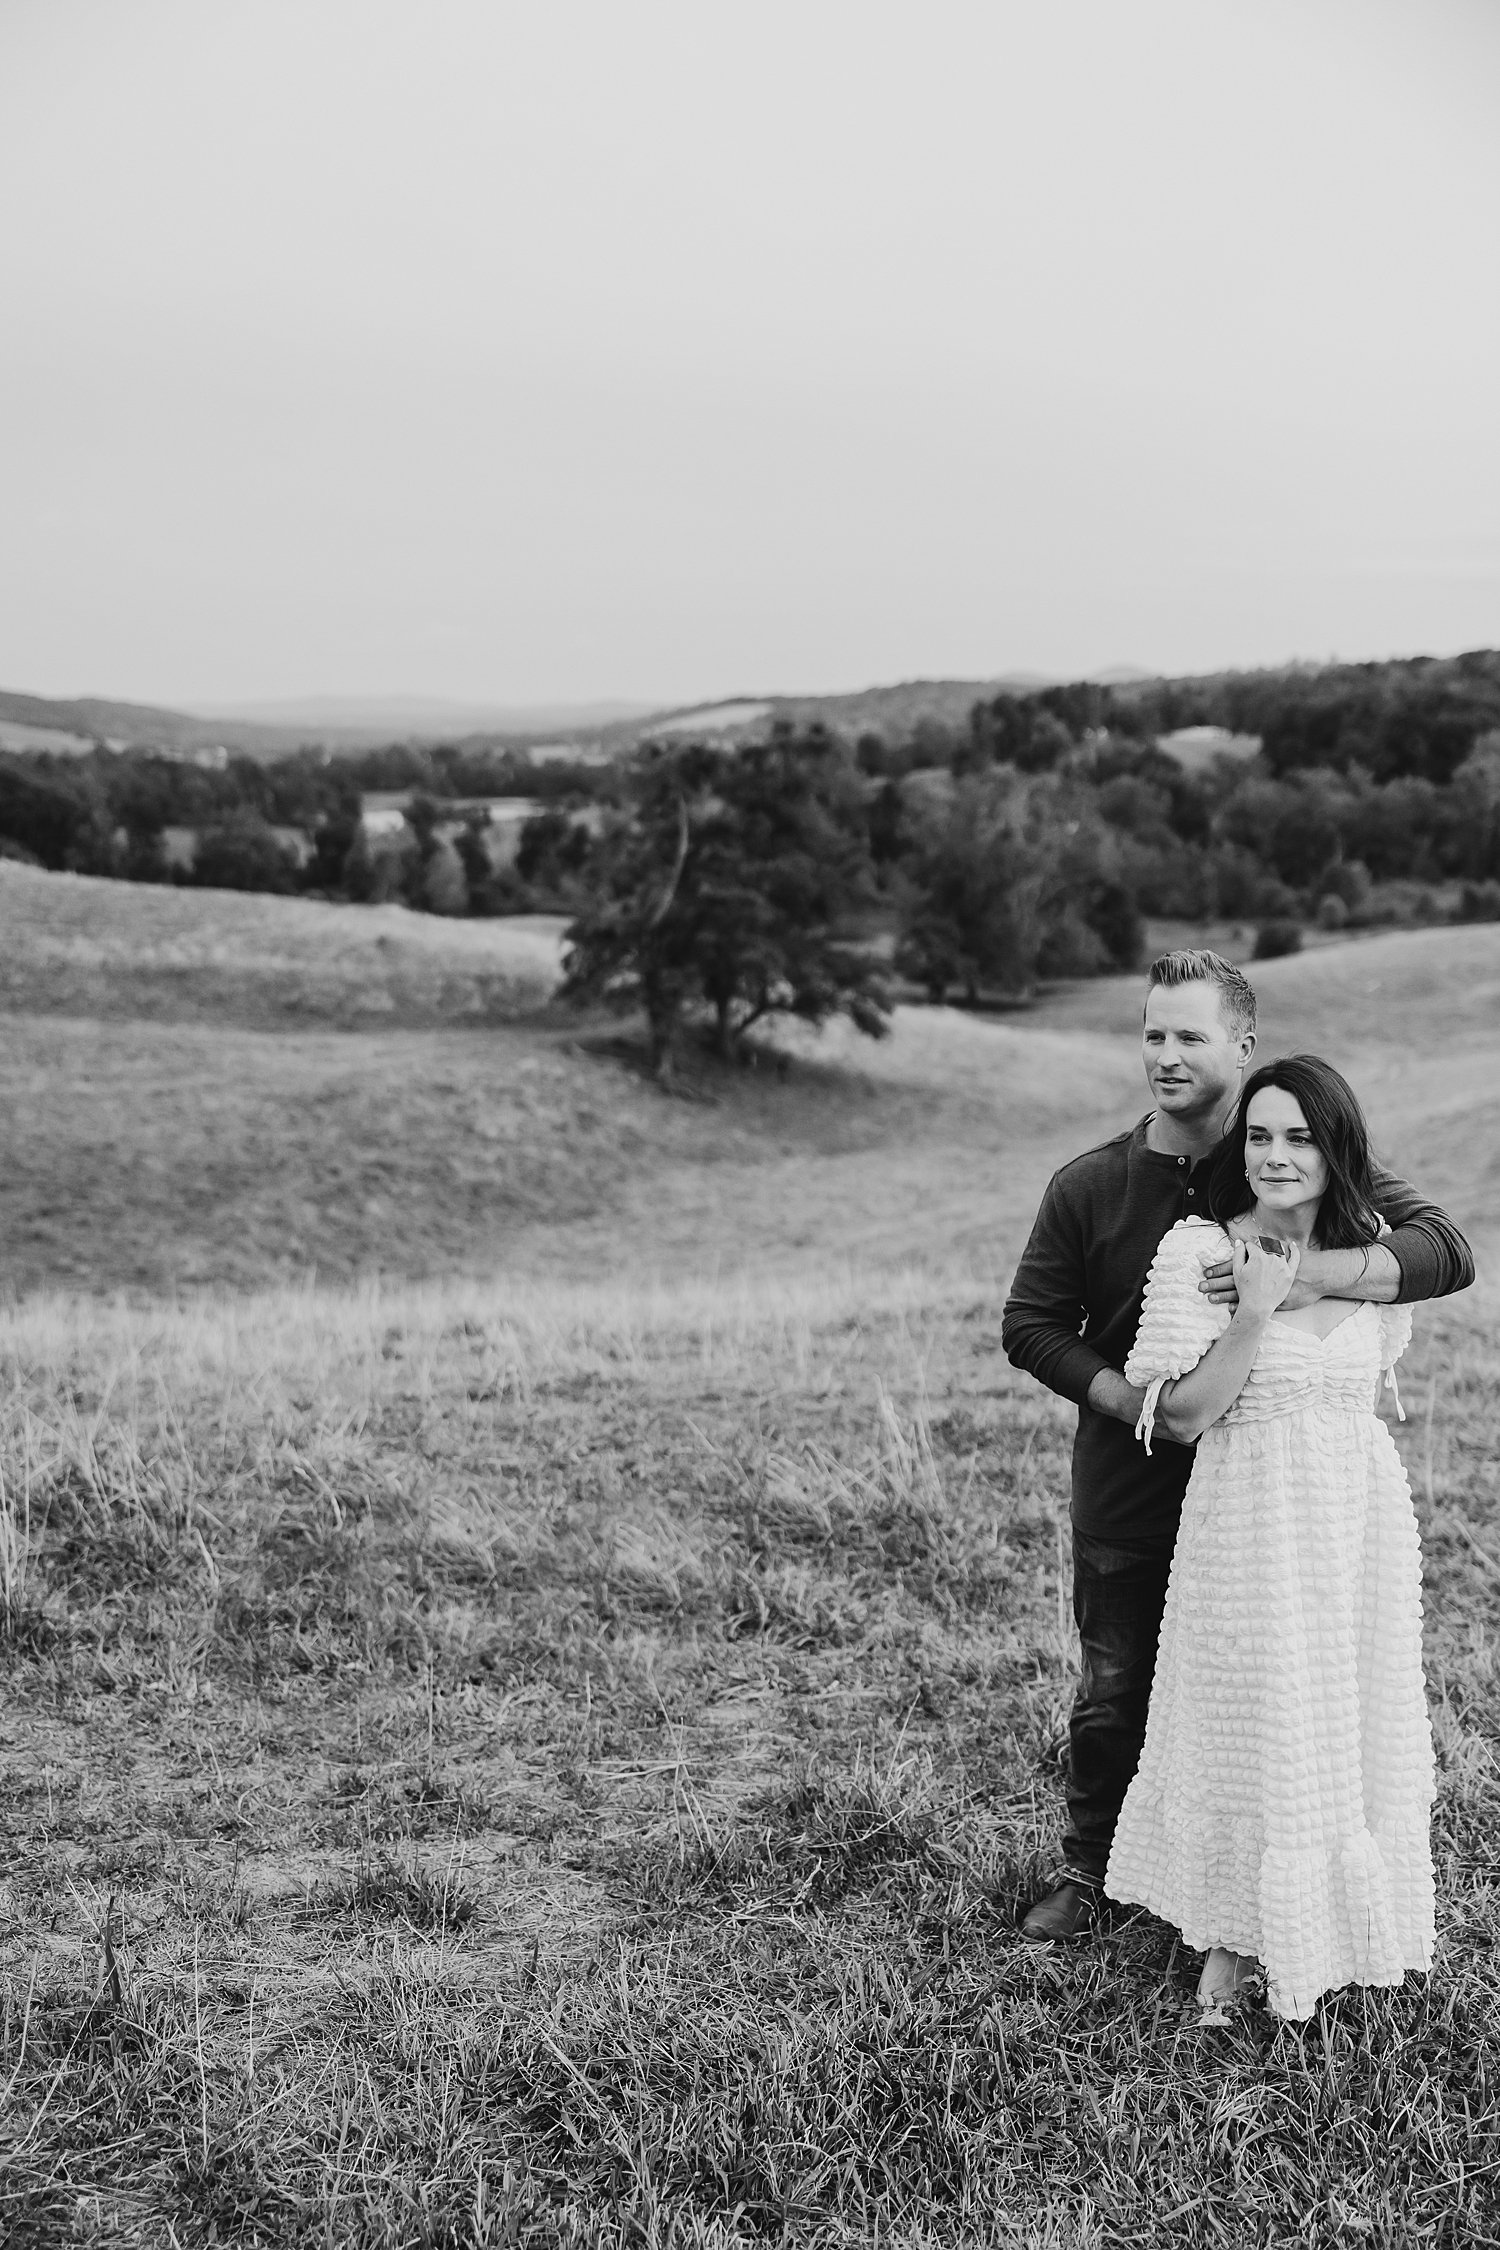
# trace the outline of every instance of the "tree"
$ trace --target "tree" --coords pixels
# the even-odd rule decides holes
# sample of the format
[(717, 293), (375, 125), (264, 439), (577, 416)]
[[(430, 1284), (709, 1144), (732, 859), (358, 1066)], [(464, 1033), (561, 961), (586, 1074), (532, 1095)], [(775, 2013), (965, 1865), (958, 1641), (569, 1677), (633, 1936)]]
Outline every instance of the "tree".
[(1262, 922), (1259, 927), (1253, 952), (1254, 960), (1267, 960), (1286, 956), (1302, 950), (1303, 936), (1300, 924), (1291, 917), (1276, 917)]
[(231, 890), (288, 893), (297, 888), (298, 864), (295, 856), (260, 813), (242, 807), (226, 820), (205, 829), (199, 837), (193, 863), (193, 881), (200, 886)]
[(731, 752), (694, 746), (646, 751), (630, 775), (630, 809), (606, 829), (589, 861), (596, 897), (566, 933), (565, 990), (576, 999), (598, 998), (645, 1010), (653, 1070), (670, 1079), (679, 1032), (696, 1010), (711, 1011), (719, 1053), (732, 1057), (752, 1026), (773, 1014), (793, 1014), (815, 1024), (841, 1012), (872, 1037), (884, 1032), (889, 1005), (879, 973), (855, 926), (873, 891), (861, 783), (847, 756), (820, 728), (799, 736), (783, 725), (768, 742)]
[(403, 863), (401, 881), (401, 893), (407, 904), (418, 910), (427, 910), (427, 877), (430, 864), (438, 848), (438, 823), (443, 809), (430, 793), (419, 789), (409, 798), (404, 815), (408, 851)]
[(308, 888), (334, 894), (345, 886), (347, 864), (361, 832), (357, 805), (353, 812), (337, 811), (320, 820), (312, 835), (313, 855), (303, 878)]
[(939, 1001), (957, 983), (973, 1005), (983, 988), (1025, 992), (1039, 976), (1086, 975), (1137, 964), (1144, 935), (1134, 891), (1122, 861), (1120, 839), (1096, 816), (1091, 790), (1048, 776), (1027, 777), (1003, 765), (963, 781), (907, 865), (911, 901), (896, 964)]
[(536, 892), (549, 899), (571, 902), (578, 900), (592, 843), (588, 826), (564, 810), (551, 808), (523, 822), (514, 861), (516, 875)]
[(1450, 854), (1460, 874), (1480, 878), (1500, 876), (1500, 730), (1494, 730), (1477, 740), (1468, 758), (1456, 770), (1449, 790), (1452, 843)]
[(465, 878), (471, 910), (479, 911), (490, 891), (495, 870), (486, 838), (492, 822), (488, 808), (482, 807), (470, 812), (454, 842)]
[(383, 904), (405, 896), (417, 858), (417, 846), (407, 826), (373, 835), (361, 824), (343, 866), (343, 883), (349, 898), (357, 903)]
[(167, 857), (162, 830), (129, 829), (126, 834), (124, 847), (118, 869), (125, 879), (133, 882), (165, 884), (172, 880), (172, 870)]
[(1136, 898), (1128, 884), (1103, 873), (1094, 875), (1082, 901), (1083, 920), (1104, 949), (1109, 967), (1129, 971), (1139, 966), (1144, 948), (1145, 928)]
[(973, 1005), (982, 985), (1020, 991), (1032, 981), (1042, 937), (1041, 908), (1049, 868), (1037, 834), (1027, 834), (1031, 792), (1013, 771), (1002, 767), (961, 781), (946, 809), (933, 821), (908, 864), (912, 900), (896, 958), (899, 970), (923, 985), (936, 1003), (957, 983)]
[(470, 896), (464, 863), (453, 842), (439, 836), (434, 842), (423, 863), (419, 904), (429, 913), (454, 916), (465, 914), (469, 910)]
[(899, 779), (883, 780), (868, 804), (867, 821), (871, 855), (877, 867), (886, 866), (900, 857), (904, 846), (904, 825), (905, 807)]
[(113, 873), (117, 858), (114, 827), (106, 800), (80, 760), (66, 765), (50, 755), (0, 755), (0, 831), (46, 867), (88, 873)]

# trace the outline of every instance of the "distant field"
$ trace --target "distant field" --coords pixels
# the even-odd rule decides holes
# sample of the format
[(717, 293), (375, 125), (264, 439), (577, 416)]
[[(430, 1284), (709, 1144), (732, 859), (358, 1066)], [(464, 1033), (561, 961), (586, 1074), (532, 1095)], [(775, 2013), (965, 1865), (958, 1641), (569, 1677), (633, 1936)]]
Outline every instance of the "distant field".
[(55, 728), (34, 725), (0, 718), (0, 751), (47, 751), (67, 755), (86, 755), (94, 746), (91, 738)]

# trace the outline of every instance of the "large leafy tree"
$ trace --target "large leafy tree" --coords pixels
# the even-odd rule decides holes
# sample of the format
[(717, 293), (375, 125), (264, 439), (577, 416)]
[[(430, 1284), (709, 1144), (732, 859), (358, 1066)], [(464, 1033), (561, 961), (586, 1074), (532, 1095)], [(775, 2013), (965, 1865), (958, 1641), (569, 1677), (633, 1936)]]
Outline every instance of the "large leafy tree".
[(858, 936), (858, 918), (874, 890), (862, 782), (842, 748), (817, 728), (801, 735), (783, 726), (767, 742), (732, 751), (696, 746), (646, 751), (630, 776), (628, 805), (602, 837), (589, 863), (595, 900), (567, 932), (566, 989), (577, 998), (601, 998), (645, 1011), (653, 1068), (669, 1078), (680, 1031), (695, 1013), (711, 1018), (720, 1052), (731, 1056), (754, 1024), (782, 1012), (817, 1024), (840, 1012), (871, 1036), (884, 1032), (889, 1006), (879, 971)]
[(262, 815), (249, 807), (240, 807), (226, 819), (204, 830), (199, 836), (193, 863), (193, 881), (201, 886), (220, 889), (288, 893), (296, 890), (299, 872), (297, 858)]
[(1041, 913), (1053, 856), (1031, 813), (1031, 793), (1012, 767), (961, 780), (948, 806), (928, 817), (918, 848), (907, 863), (908, 909), (896, 963), (903, 973), (926, 986), (934, 1001), (942, 1001), (951, 985), (959, 985), (973, 1004), (983, 986), (1019, 990), (1031, 983), (1041, 938)]
[(940, 1001), (957, 985), (973, 1005), (984, 990), (1024, 993), (1040, 975), (1084, 975), (1109, 966), (1133, 966), (1140, 947), (1140, 921), (1129, 885), (1120, 879), (1118, 846), (1090, 811), (1086, 798), (1050, 777), (1023, 775), (1007, 765), (959, 781), (946, 805), (930, 811), (916, 848), (905, 864), (907, 910), (896, 965)]

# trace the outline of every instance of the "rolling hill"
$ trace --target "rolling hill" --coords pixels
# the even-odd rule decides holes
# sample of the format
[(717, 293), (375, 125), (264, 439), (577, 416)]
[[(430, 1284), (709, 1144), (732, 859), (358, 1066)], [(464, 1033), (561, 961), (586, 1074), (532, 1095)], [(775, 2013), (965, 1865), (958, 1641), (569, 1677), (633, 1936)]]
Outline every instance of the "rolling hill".
[(223, 723), (174, 709), (99, 697), (56, 699), (0, 690), (0, 724), (61, 739), (28, 745), (86, 752), (101, 740), (114, 746), (151, 748), (179, 755), (224, 746), (267, 759), (292, 754), (307, 737), (301, 729), (233, 721)]
[(536, 706), (473, 705), (427, 697), (366, 698), (320, 697), (235, 707), (208, 714), (97, 697), (56, 699), (0, 690), (0, 747), (33, 747), (85, 753), (98, 741), (183, 755), (222, 746), (266, 761), (289, 755), (310, 742), (334, 750), (356, 750), (400, 740), (449, 741), (481, 735), (510, 740), (576, 734), (596, 739), (605, 728), (636, 725), (652, 707), (622, 702)]
[[(816, 720), (854, 736), (869, 729), (900, 738), (925, 718), (962, 729), (974, 702), (1008, 689), (1020, 693), (1049, 684), (1044, 674), (1014, 673), (979, 680), (918, 680), (842, 694), (742, 696), (668, 708), (621, 701), (514, 706), (421, 696), (320, 696), (231, 705), (210, 714), (95, 697), (56, 699), (0, 690), (0, 746), (85, 752), (99, 741), (184, 755), (221, 746), (269, 761), (310, 743), (348, 752), (397, 741), (513, 744), (565, 740), (606, 755), (647, 737), (658, 728), (743, 738), (780, 717), (802, 725)], [(1118, 666), (1100, 680), (1125, 681), (1149, 676)]]
[[(990, 677), (917, 679), (841, 693), (802, 695), (760, 690), (657, 709), (617, 702), (505, 707), (427, 697), (314, 696), (280, 703), (242, 704), (208, 715), (101, 698), (52, 699), (0, 690), (0, 749), (8, 726), (40, 746), (87, 748), (97, 739), (184, 754), (224, 747), (269, 760), (314, 743), (336, 753), (402, 741), (493, 748), (565, 743), (579, 756), (610, 757), (657, 733), (696, 734), (731, 742), (751, 739), (780, 719), (801, 726), (820, 722), (852, 739), (870, 730), (892, 741), (908, 739), (923, 720), (962, 732), (976, 703), (1004, 692), (1021, 695), (1064, 682), (1036, 673), (1015, 671)], [(1275, 727), (1312, 730), (1306, 743), (1281, 746), (1294, 763), (1369, 758), (1381, 726), (1399, 722), (1406, 732), (1393, 750), (1391, 771), (1425, 771), (1420, 755), (1437, 755), (1436, 779), (1444, 779), (1457, 755), (1500, 714), (1500, 652), (1479, 650), (1451, 658), (1390, 659), (1351, 665), (1293, 665), (1173, 678), (1125, 665), (1112, 665), (1069, 685), (1112, 689), (1155, 733), (1174, 738), (1181, 761), (1195, 769), (1226, 747), (1241, 754)], [(1341, 749), (1339, 728), (1347, 719), (1354, 731)]]
[[(869, 730), (894, 741), (904, 739), (925, 719), (962, 731), (975, 703), (1002, 693), (1026, 694), (1057, 683), (1051, 676), (1025, 670), (979, 679), (919, 679), (843, 693), (814, 695), (748, 694), (683, 707), (608, 730), (608, 739), (621, 742), (655, 735), (696, 733), (732, 741), (752, 738), (780, 719), (800, 727), (818, 722), (853, 739)], [(1132, 685), (1153, 676), (1123, 664), (1088, 676), (1100, 685)]]
[[(900, 1009), (889, 1040), (786, 1034), (790, 1068), (709, 1075), (696, 1102), (664, 1100), (620, 1054), (612, 1027), (551, 1009), (560, 925), (545, 921), (464, 922), (381, 909), (103, 882), (0, 866), (0, 1089), (13, 1119), (0, 1203), (11, 1288), (50, 1283), (159, 1290), (190, 1282), (245, 1286), (290, 1273), (679, 1275), (755, 1268), (790, 1273), (924, 1264), (1004, 1277), (1050, 1169), (1145, 1108), (1135, 1036), (1141, 987), (1136, 977), (1077, 985), (1000, 1021), (942, 1009)], [(1265, 1054), (1311, 1045), (1340, 1063), (1365, 1095), (1382, 1151), (1488, 1239), (1500, 1223), (1500, 926), (1369, 937), (1256, 967)]]

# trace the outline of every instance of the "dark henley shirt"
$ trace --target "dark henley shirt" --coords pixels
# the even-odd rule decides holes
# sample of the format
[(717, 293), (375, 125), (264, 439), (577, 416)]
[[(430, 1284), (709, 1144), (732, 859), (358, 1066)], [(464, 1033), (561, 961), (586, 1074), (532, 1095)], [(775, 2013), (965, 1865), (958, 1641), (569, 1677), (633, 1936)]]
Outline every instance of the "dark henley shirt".
[[(1056, 1173), (1049, 1184), (1003, 1311), (1002, 1342), (1010, 1361), (1080, 1408), (1072, 1462), (1072, 1521), (1087, 1536), (1126, 1543), (1173, 1539), (1192, 1465), (1194, 1448), (1158, 1438), (1149, 1457), (1127, 1424), (1089, 1409), (1087, 1391), (1101, 1368), (1122, 1372), (1139, 1323), (1147, 1274), (1158, 1245), (1175, 1222), (1195, 1214), (1205, 1216), (1210, 1157), (1195, 1164), (1147, 1147), (1148, 1116), (1130, 1130), (1077, 1158)], [(1402, 1180), (1376, 1169), (1377, 1207), (1392, 1231), (1383, 1241), (1402, 1269), (1397, 1301), (1414, 1302), (1452, 1294), (1472, 1283), (1475, 1268), (1467, 1242), (1447, 1216)]]

